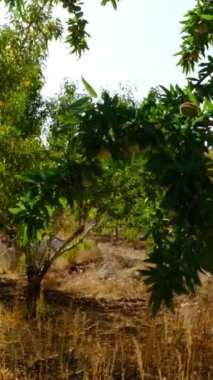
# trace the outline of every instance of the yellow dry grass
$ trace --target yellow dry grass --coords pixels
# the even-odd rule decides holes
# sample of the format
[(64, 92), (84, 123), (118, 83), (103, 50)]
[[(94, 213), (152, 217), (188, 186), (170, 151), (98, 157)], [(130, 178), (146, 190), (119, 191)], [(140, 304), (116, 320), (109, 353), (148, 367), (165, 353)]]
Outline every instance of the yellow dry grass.
[[(47, 278), (45, 285), (48, 289), (44, 303), (40, 305), (40, 318), (32, 322), (25, 320), (18, 301), (10, 307), (7, 306), (7, 298), (3, 299), (0, 308), (0, 380), (151, 380), (213, 380), (213, 374), (213, 282), (211, 277), (204, 278), (205, 284), (195, 296), (178, 297), (175, 315), (163, 309), (156, 318), (152, 320), (147, 304), (146, 289), (141, 280), (134, 275), (140, 253), (121, 250), (105, 245), (103, 254), (102, 247), (92, 255), (94, 259), (88, 262), (82, 267), (82, 261), (78, 264), (82, 272), (69, 272), (69, 266), (65, 260), (56, 266)], [(126, 267), (126, 259), (130, 260), (132, 266)]]

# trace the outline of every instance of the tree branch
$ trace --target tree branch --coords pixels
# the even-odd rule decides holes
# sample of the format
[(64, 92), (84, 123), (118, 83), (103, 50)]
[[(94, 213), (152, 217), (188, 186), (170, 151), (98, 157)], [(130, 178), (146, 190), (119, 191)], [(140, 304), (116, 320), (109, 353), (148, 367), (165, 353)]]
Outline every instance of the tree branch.
[[(84, 231), (85, 226), (84, 225), (82, 226), (64, 241), (61, 246), (57, 249), (55, 253), (50, 259), (45, 261), (43, 268), (40, 273), (40, 275), (41, 279), (42, 279), (53, 263), (57, 258), (58, 258), (65, 252), (73, 249), (80, 244), (80, 243), (88, 233), (94, 226), (94, 224), (92, 224)], [(81, 237), (76, 241), (76, 242), (69, 246), (67, 245), (71, 242), (79, 236)]]

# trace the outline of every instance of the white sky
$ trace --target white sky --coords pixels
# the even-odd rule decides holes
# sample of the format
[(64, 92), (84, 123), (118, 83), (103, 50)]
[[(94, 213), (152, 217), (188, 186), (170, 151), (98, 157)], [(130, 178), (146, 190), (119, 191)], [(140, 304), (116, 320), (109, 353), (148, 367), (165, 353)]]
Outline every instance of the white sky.
[[(46, 73), (47, 82), (43, 91), (44, 95), (50, 96), (59, 91), (61, 83), (65, 77), (75, 81), (81, 82), (81, 75), (98, 91), (101, 87), (116, 91), (119, 87), (119, 83), (131, 85), (137, 98), (145, 96), (151, 87), (161, 84), (166, 86), (172, 83), (184, 84), (184, 76), (181, 72), (181, 68), (176, 66), (178, 58), (173, 56), (179, 49), (181, 39), (180, 34), (181, 26), (179, 22), (187, 11), (195, 6), (195, 0), (121, 0), (116, 12), (109, 3), (106, 7), (100, 6), (100, 0), (85, 0), (85, 18), (89, 21), (88, 30), (91, 35), (89, 42), (90, 50), (79, 59), (74, 55), (69, 54), (69, 48), (61, 42), (55, 42), (51, 44)], [(58, 10), (56, 15), (60, 17), (63, 13)]]
[[(46, 79), (46, 84), (43, 90), (44, 96), (52, 96), (59, 91), (64, 78), (68, 78), (74, 82), (79, 81), (81, 86), (81, 75), (98, 91), (103, 88), (115, 91), (119, 89), (120, 85), (129, 85), (133, 90), (135, 97), (139, 99), (146, 95), (149, 89), (160, 84), (166, 86), (170, 83), (184, 85), (184, 77), (180, 68), (176, 66), (178, 58), (173, 56), (179, 49), (181, 38), (180, 32), (181, 28), (180, 22), (187, 11), (195, 6), (195, 0), (120, 0), (118, 11), (114, 10), (110, 4), (104, 7), (100, 6), (101, 0), (85, 0), (85, 17), (89, 22), (87, 29), (91, 36), (89, 43), (90, 50), (79, 59), (69, 53), (69, 47), (62, 42), (54, 42), (50, 44), (49, 56), (45, 73)], [(64, 19), (65, 13), (63, 9), (57, 8), (55, 15)], [(3, 6), (0, 4), (0, 16), (3, 16)]]

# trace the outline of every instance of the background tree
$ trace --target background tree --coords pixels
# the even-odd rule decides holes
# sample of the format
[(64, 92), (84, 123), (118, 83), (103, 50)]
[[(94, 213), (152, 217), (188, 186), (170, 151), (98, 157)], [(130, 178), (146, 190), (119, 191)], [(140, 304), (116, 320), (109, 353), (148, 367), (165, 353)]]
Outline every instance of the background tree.
[[(80, 56), (84, 51), (88, 49), (88, 39), (90, 36), (86, 30), (88, 22), (84, 17), (83, 6), (85, 1), (79, 0), (53, 0), (45, 1), (47, 0), (39, 1), (37, 0), (32, 3), (27, 0), (4, 0), (4, 3), (9, 7), (10, 11), (15, 11), (19, 17), (21, 19), (30, 26), (32, 21), (28, 17), (28, 12), (30, 7), (44, 8), (48, 7), (50, 15), (56, 5), (60, 4), (66, 9), (68, 16), (66, 32), (66, 36), (65, 38), (71, 49), (71, 53), (76, 53)], [(119, 0), (102, 0), (100, 4), (104, 6), (109, 3), (116, 9), (118, 4)], [(58, 33), (58, 27), (53, 23), (49, 23), (49, 33)]]
[(41, 4), (34, 2), (28, 5), (22, 13), (21, 19), (18, 10), (12, 9), (9, 16), (8, 23), (2, 26), (0, 30), (0, 74), (1, 78), (0, 89), (0, 123), (1, 127), (0, 132), (1, 136), (0, 147), (0, 174), (1, 178), (0, 191), (0, 223), (4, 226), (9, 223), (10, 217), (8, 209), (18, 198), (24, 191), (24, 187), (17, 175), (33, 168), (39, 169), (46, 158), (46, 151), (41, 139), (41, 134), (47, 113), (44, 100), (42, 99), (40, 91), (44, 83), (42, 69), (47, 55), (48, 43), (51, 39), (60, 37), (62, 30), (59, 21), (52, 18), (49, 5)]

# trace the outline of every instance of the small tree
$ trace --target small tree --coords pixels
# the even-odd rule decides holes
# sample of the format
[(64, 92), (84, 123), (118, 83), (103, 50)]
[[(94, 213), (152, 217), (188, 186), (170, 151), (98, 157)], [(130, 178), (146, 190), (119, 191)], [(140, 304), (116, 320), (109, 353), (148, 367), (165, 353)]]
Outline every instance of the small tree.
[[(19, 239), (19, 243), (25, 254), (27, 281), (26, 305), (28, 318), (31, 319), (35, 318), (37, 314), (37, 303), (40, 297), (42, 280), (54, 262), (65, 252), (74, 249), (83, 239), (92, 227), (92, 225), (86, 226), (84, 225), (77, 229), (67, 238), (63, 241), (54, 244), (54, 214), (60, 206), (53, 206), (39, 196), (33, 196), (32, 193), (28, 193), (22, 197), (15, 208), (11, 208), (10, 210), (14, 217), (14, 220), (17, 224), (17, 235)], [(62, 198), (59, 203), (63, 204)]]

